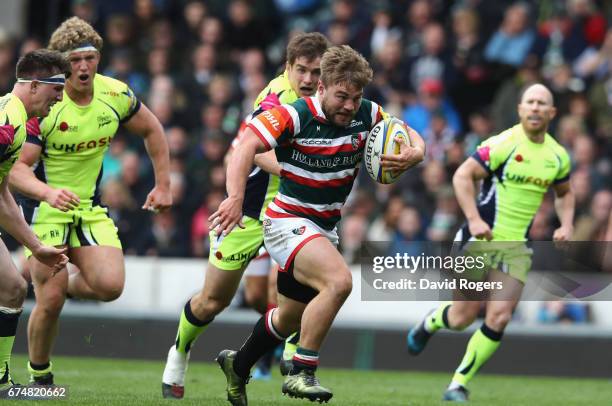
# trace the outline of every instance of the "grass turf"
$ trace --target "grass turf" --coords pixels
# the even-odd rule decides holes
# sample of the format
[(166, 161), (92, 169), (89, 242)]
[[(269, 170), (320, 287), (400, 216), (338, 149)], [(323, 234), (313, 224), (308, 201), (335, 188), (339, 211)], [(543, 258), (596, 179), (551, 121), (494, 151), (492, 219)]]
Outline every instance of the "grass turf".
[[(165, 360), (151, 361), (68, 357), (54, 357), (53, 362), (56, 384), (68, 386), (69, 395), (67, 400), (47, 401), (43, 405), (60, 404), (107, 405), (166, 405), (179, 404), (174, 401), (161, 399), (161, 377)], [(432, 405), (445, 404), (439, 400), (451, 374), (408, 372), (389, 372), (331, 369), (322, 367), (318, 375), (323, 385), (332, 389), (335, 394), (329, 405), (362, 406), (385, 405)], [(573, 379), (549, 377), (526, 377), (491, 375), (479, 375), (470, 386), (472, 393), (470, 405), (556, 405), (610, 405), (612, 394), (612, 381), (601, 379)], [(185, 398), (181, 401), (180, 405), (230, 405), (225, 399), (225, 377), (215, 363), (190, 363), (187, 377)], [(282, 381), (275, 366), (272, 380), (268, 382), (252, 381), (247, 387), (250, 405), (312, 405), (306, 400), (291, 399), (280, 394)], [(12, 375), (16, 382), (27, 383), (26, 358), (16, 354), (12, 360)], [(25, 401), (2, 401), (3, 404), (23, 405)]]

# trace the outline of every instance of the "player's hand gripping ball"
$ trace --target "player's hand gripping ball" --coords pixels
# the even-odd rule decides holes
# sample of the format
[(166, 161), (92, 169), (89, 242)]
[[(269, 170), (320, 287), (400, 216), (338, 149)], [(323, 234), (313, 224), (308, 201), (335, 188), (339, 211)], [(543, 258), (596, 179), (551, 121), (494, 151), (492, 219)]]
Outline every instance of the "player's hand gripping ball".
[(412, 145), (406, 126), (399, 120), (393, 117), (389, 117), (376, 124), (369, 133), (366, 142), (364, 153), (365, 166), (368, 173), (372, 179), (379, 183), (388, 184), (395, 182), (400, 177), (401, 173), (393, 173), (389, 170), (382, 167), (381, 162), (381, 155), (386, 154), (394, 154), (396, 155), (400, 153), (400, 144), (394, 140), (397, 138), (403, 138), (407, 145)]

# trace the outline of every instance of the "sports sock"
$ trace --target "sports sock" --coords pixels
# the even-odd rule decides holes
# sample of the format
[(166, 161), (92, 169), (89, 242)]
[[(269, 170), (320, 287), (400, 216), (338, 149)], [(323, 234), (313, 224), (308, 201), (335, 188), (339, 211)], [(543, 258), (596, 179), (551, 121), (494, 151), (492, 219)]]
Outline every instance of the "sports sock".
[(3, 307), (0, 307), (0, 384), (8, 383), (10, 379), (9, 372), (9, 368), (11, 355), (19, 318), (19, 317), (23, 309), (15, 309)]
[(424, 325), (425, 329), (428, 333), (434, 333), (439, 330), (443, 328), (449, 328), (448, 317), (448, 312), (452, 303), (446, 302), (440, 305), (436, 310), (427, 317)]
[(290, 336), (289, 336), (285, 342), (284, 346), (283, 355), (283, 359), (288, 360), (292, 359), (297, 350), (300, 337), (300, 332), (297, 332)]
[(457, 384), (465, 387), (481, 367), (492, 355), (499, 347), (503, 332), (496, 332), (483, 323), (481, 327), (472, 336), (468, 343), (466, 351), (461, 363), (454, 374), (451, 385)]
[(273, 325), (272, 321), (272, 317), (276, 309), (271, 309), (265, 315), (261, 317), (255, 325), (251, 334), (236, 355), (233, 366), (236, 373), (241, 377), (245, 379), (249, 376), (252, 367), (262, 355), (271, 350), (284, 341), (286, 337), (280, 334)]
[(27, 366), (28, 368), (28, 372), (29, 372), (31, 376), (38, 377), (46, 375), (52, 372), (52, 364), (50, 361), (46, 363), (42, 364), (36, 364), (29, 361)]
[(314, 372), (317, 369), (319, 361), (319, 352), (310, 350), (300, 347), (298, 347), (292, 361), (293, 366), (290, 375), (297, 375), (303, 370)]
[(215, 318), (205, 321), (199, 320), (193, 313), (191, 309), (191, 298), (186, 304), (180, 318), (176, 339), (176, 350), (186, 355), (190, 350), (193, 344), (200, 334), (204, 332), (208, 326)]

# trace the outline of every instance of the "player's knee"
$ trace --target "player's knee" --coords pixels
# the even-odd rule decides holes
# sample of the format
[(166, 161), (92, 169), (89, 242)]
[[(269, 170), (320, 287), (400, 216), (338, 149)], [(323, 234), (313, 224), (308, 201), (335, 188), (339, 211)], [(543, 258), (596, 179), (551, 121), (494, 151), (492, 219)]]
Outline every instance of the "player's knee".
[(231, 302), (231, 298), (227, 299), (218, 297), (209, 296), (204, 299), (195, 310), (192, 305), (192, 310), (197, 317), (202, 320), (207, 320), (212, 318), (216, 316), (224, 310)]
[(512, 312), (510, 311), (501, 310), (499, 311), (492, 312), (488, 315), (487, 313), (486, 322), (489, 327), (495, 331), (499, 332), (503, 331), (512, 318)]
[(22, 277), (16, 277), (9, 281), (8, 282), (9, 285), (7, 290), (6, 301), (4, 306), (11, 308), (20, 308), (24, 301), (27, 294), (27, 283)]
[(37, 307), (42, 310), (47, 317), (52, 318), (58, 318), (63, 307), (66, 297), (64, 292), (59, 290), (54, 292), (45, 292), (44, 299), (39, 302), (37, 297)]
[(98, 291), (99, 300), (106, 302), (114, 301), (121, 296), (123, 289), (123, 283), (107, 283), (100, 287)]
[(460, 313), (452, 314), (452, 317), (449, 317), (449, 322), (450, 326), (449, 326), (452, 330), (456, 330), (461, 331), (463, 330), (472, 324), (476, 317), (476, 315), (469, 312), (464, 312)]
[(352, 277), (350, 271), (347, 270), (346, 272), (341, 272), (331, 281), (329, 285), (332, 291), (336, 297), (340, 300), (344, 301), (350, 294), (352, 290)]

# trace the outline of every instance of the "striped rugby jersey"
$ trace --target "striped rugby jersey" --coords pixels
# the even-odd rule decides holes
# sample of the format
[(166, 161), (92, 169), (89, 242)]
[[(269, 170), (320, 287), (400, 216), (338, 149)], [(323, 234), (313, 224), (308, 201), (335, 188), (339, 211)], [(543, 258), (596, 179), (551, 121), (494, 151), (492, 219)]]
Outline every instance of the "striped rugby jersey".
[(267, 208), (266, 215), (273, 217), (300, 217), (307, 218), (326, 230), (333, 230), (341, 217), (341, 208), (350, 192), (360, 165), (367, 136), (373, 126), (387, 116), (379, 105), (363, 98), (356, 116), (347, 127), (336, 126), (327, 121), (317, 97), (307, 97), (290, 104), (285, 104), (263, 112), (252, 120), (248, 125), (258, 136), (269, 150), (274, 148), (281, 168), (281, 182), (279, 192)]

